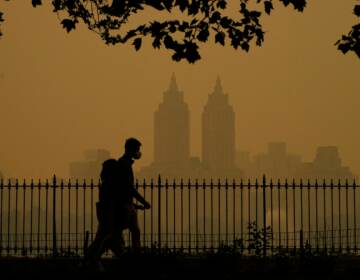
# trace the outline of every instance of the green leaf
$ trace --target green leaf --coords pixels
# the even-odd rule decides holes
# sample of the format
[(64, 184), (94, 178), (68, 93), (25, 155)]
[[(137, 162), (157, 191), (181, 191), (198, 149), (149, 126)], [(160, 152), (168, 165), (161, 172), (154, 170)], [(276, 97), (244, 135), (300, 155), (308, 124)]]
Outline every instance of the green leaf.
[(134, 47), (135, 45), (135, 50), (138, 51), (141, 47), (142, 43), (142, 39), (140, 38), (136, 38), (133, 42)]
[(250, 47), (248, 43), (246, 42), (245, 42), (241, 44), (241, 48), (247, 52), (248, 52)]
[(265, 1), (264, 3), (265, 9), (265, 11), (269, 16), (270, 14), (273, 9), (273, 5), (271, 1)]
[(225, 44), (225, 33), (223, 32), (218, 32), (215, 36), (215, 43), (219, 43), (224, 46)]
[(225, 9), (227, 5), (227, 2), (225, 0), (221, 0), (217, 3), (217, 7), (221, 9)]
[(43, 5), (42, 4), (41, 0), (32, 0), (32, 6), (35, 7), (39, 5)]
[(199, 33), (197, 37), (198, 40), (202, 42), (206, 42), (209, 36), (209, 31), (207, 26), (206, 28), (202, 29)]
[(175, 5), (179, 6), (180, 10), (183, 12), (189, 5), (189, 1), (187, 0), (176, 0), (176, 1)]
[(63, 19), (65, 20), (62, 20), (61, 24), (63, 25), (63, 29), (64, 27), (68, 33), (69, 32), (74, 29), (75, 29), (75, 24), (76, 24), (75, 20), (68, 19)]
[(218, 21), (219, 19), (220, 21), (221, 15), (217, 10), (216, 12), (214, 12), (210, 18), (210, 23), (214, 23)]
[(354, 13), (356, 16), (360, 17), (360, 5), (355, 5), (354, 9)]
[(350, 49), (350, 45), (345, 43), (346, 44), (340, 44), (338, 45), (338, 49), (342, 51), (343, 54), (346, 54)]
[(166, 35), (164, 39), (164, 44), (167, 49), (174, 49), (176, 44), (172, 37), (170, 35)]
[(161, 44), (160, 38), (159, 37), (155, 37), (153, 41), (152, 46), (155, 48), (160, 48)]

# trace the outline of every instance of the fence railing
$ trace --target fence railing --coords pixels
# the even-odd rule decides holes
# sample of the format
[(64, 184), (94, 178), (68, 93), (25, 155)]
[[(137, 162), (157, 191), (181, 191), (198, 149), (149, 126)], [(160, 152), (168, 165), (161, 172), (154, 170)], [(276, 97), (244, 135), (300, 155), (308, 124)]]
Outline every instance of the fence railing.
[[(263, 255), (271, 254), (280, 249), (289, 251), (301, 249), (305, 244), (314, 251), (324, 250), (342, 253), (358, 253), (360, 232), (357, 204), (360, 200), (359, 186), (354, 182), (314, 182), (276, 181), (268, 180), (264, 177), (261, 181), (209, 181), (187, 180), (173, 181), (163, 180), (159, 177), (156, 181), (145, 182), (136, 182), (136, 187), (151, 205), (151, 209), (137, 212), (141, 234), (141, 240), (144, 247), (161, 249), (182, 250), (195, 253), (227, 247), (235, 248), (245, 254), (254, 254), (253, 237), (261, 238)], [(95, 204), (98, 198), (99, 182), (57, 182), (55, 176), (52, 181), (23, 183), (0, 182), (0, 255), (24, 255), (28, 256), (49, 255), (82, 255), (87, 231), (89, 243), (94, 239), (97, 226)], [(126, 244), (129, 245), (131, 237), (129, 232), (124, 233)], [(257, 234), (266, 228), (270, 231), (265, 234)]]

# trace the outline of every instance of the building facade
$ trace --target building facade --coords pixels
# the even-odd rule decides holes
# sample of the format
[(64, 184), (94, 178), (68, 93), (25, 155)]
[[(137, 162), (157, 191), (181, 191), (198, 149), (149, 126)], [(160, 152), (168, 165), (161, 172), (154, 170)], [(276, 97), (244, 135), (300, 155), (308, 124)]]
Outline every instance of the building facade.
[(92, 179), (96, 181), (100, 178), (100, 174), (102, 166), (102, 163), (106, 160), (110, 158), (110, 152), (104, 149), (94, 149), (90, 150), (86, 150), (84, 153), (85, 159), (81, 161), (71, 162), (69, 166), (69, 173), (71, 181), (77, 179), (81, 181), (84, 180), (89, 181)]
[(205, 168), (209, 170), (210, 172), (221, 173), (226, 170), (232, 170), (236, 168), (235, 163), (235, 155), (236, 151), (235, 142), (235, 114), (233, 108), (229, 103), (228, 96), (223, 91), (220, 79), (218, 76), (213, 92), (208, 97), (208, 101), (204, 108), (202, 115), (202, 162)]
[(174, 73), (173, 73), (169, 87), (163, 94), (163, 100), (154, 114), (154, 162), (157, 164), (166, 164), (183, 163), (190, 158), (190, 115), (188, 107), (184, 100), (183, 92), (179, 90)]

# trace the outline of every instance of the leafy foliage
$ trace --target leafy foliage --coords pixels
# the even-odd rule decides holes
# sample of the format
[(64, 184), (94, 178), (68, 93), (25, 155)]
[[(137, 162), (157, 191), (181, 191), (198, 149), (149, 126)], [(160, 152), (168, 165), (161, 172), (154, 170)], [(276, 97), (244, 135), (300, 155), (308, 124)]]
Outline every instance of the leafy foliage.
[(270, 242), (272, 235), (272, 228), (269, 226), (265, 228), (258, 228), (258, 226), (256, 222), (251, 222), (253, 223), (249, 223), (248, 227), (249, 233), (249, 239), (247, 240), (249, 243), (249, 247), (248, 245), (249, 250), (254, 250), (254, 252), (255, 256), (260, 257), (261, 257), (264, 249), (267, 249), (268, 245)]
[[(337, 45), (339, 50), (344, 54), (349, 53), (347, 52), (351, 51), (355, 52), (358, 57), (360, 58), (360, 23), (353, 26), (352, 29), (347, 35), (343, 35), (341, 40), (337, 41), (335, 45)], [(355, 16), (360, 17), (360, 5), (355, 5), (354, 10), (354, 12)]]
[[(232, 18), (226, 15), (229, 0), (91, 0), (52, 0), (53, 10), (61, 19), (61, 25), (68, 32), (76, 29), (77, 24), (83, 22), (91, 30), (95, 32), (108, 44), (123, 44), (131, 42), (137, 52), (142, 46), (145, 38), (149, 38), (154, 49), (164, 48), (172, 52), (172, 59), (176, 61), (186, 60), (190, 63), (194, 63), (201, 58), (199, 50), (200, 44), (208, 42), (212, 37), (215, 44), (226, 45), (248, 52), (253, 43), (258, 46), (262, 45), (265, 36), (260, 20), (263, 14), (270, 15), (274, 8), (274, 0), (238, 0), (238, 14), (236, 18)], [(175, 19), (160, 21), (154, 20), (130, 29), (126, 29), (131, 18), (146, 8), (150, 8), (170, 14), (177, 10), (190, 20)], [(337, 42), (339, 49), (345, 53), (349, 51), (354, 51), (359, 55), (359, 25), (355, 25), (347, 36), (343, 36), (341, 41)], [(301, 13), (305, 8), (308, 0), (277, 0), (285, 6), (290, 6)], [(32, 7), (36, 7), (42, 4), (42, 0), (31, 0)], [(354, 13), (359, 17), (360, 10), (359, 5), (355, 5)]]
[[(4, 13), (0, 12), (0, 23), (4, 21), (3, 14)], [(0, 38), (2, 35), (1, 29), (0, 28)]]
[(32, 0), (32, 6), (35, 7), (42, 4), (42, 1), (40, 0)]

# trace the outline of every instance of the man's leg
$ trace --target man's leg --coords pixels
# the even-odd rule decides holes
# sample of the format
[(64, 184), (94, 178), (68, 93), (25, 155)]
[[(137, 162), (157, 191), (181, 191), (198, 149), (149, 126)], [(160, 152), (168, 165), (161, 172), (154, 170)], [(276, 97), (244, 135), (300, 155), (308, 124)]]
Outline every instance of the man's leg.
[(107, 247), (107, 242), (110, 237), (110, 235), (109, 231), (105, 228), (99, 225), (98, 228), (94, 241), (91, 244), (87, 249), (84, 256), (85, 262), (91, 262), (100, 260), (101, 256), (106, 251)]
[(133, 207), (129, 213), (129, 229), (131, 233), (132, 243), (132, 248), (135, 253), (139, 253), (141, 248), (141, 244), (140, 239), (141, 238), (140, 229), (138, 223), (137, 212), (135, 208)]
[(116, 257), (121, 257), (119, 256), (123, 255), (125, 246), (125, 242), (123, 238), (122, 229), (118, 228), (116, 228), (111, 234), (111, 236), (108, 241), (109, 247)]

